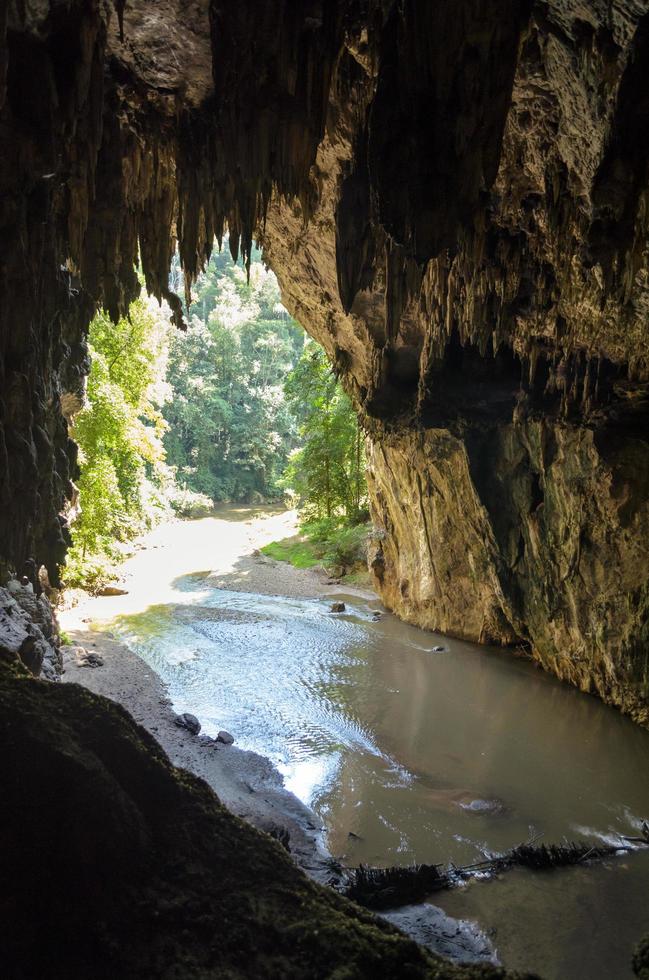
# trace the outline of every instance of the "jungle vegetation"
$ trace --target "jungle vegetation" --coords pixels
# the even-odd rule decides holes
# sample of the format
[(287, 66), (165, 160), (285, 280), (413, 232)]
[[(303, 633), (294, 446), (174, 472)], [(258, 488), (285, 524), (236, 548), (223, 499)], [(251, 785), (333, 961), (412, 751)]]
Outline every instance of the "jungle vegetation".
[[(206, 515), (218, 502), (286, 502), (298, 506), (311, 563), (327, 554), (339, 539), (357, 546), (363, 535), (355, 529), (366, 519), (364, 439), (351, 403), (333, 373), (324, 353), (282, 306), (277, 280), (255, 252), (248, 276), (225, 249), (215, 252), (193, 288), (186, 333), (170, 325), (168, 311), (143, 296), (132, 304), (128, 317), (114, 325), (103, 311), (96, 315), (88, 332), (91, 363), (85, 405), (73, 420), (71, 435), (79, 445), (78, 509), (72, 520), (73, 543), (64, 574), (65, 584), (91, 588), (101, 585), (136, 536), (173, 513), (185, 517)], [(182, 292), (182, 274), (176, 260), (171, 273), (173, 289)]]

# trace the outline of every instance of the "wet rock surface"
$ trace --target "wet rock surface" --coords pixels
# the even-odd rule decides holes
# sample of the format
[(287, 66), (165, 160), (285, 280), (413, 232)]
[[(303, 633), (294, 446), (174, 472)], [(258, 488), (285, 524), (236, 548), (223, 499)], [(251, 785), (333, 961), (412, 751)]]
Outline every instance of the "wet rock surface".
[(186, 712), (176, 716), (175, 720), (175, 724), (179, 727), (187, 729), (191, 734), (198, 735), (201, 729), (201, 724), (195, 715)]
[(448, 917), (441, 909), (427, 903), (418, 905), (406, 906), (394, 911), (382, 913), (382, 917), (410, 935), (423, 945), (437, 954), (458, 962), (469, 963), (497, 963), (497, 959), (492, 945), (487, 936), (473, 923)]

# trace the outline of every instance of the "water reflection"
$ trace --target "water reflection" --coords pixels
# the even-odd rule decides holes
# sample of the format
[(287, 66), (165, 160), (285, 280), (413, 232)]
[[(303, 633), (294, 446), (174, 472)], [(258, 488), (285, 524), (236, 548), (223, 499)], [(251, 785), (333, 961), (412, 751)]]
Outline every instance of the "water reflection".
[[(595, 836), (633, 833), (640, 819), (649, 815), (649, 735), (609, 708), (508, 655), (421, 633), (388, 616), (373, 621), (374, 604), (343, 597), (349, 612), (331, 616), (328, 602), (250, 595), (209, 588), (204, 572), (174, 580), (172, 602), (118, 620), (115, 626), (164, 679), (177, 709), (195, 712), (209, 734), (225, 727), (235, 733), (238, 745), (270, 755), (280, 767), (290, 788), (324, 817), (332, 853), (351, 862), (472, 861), (487, 851), (500, 851), (539, 832), (549, 841), (579, 834)], [(471, 915), (496, 932), (496, 943), (508, 966), (537, 970), (549, 978), (630, 976), (630, 947), (649, 923), (643, 904), (649, 882), (649, 855), (635, 855), (603, 866), (544, 876), (516, 873), (501, 882), (475, 886), (444, 896), (441, 902), (452, 914)], [(431, 653), (437, 643), (447, 652)]]

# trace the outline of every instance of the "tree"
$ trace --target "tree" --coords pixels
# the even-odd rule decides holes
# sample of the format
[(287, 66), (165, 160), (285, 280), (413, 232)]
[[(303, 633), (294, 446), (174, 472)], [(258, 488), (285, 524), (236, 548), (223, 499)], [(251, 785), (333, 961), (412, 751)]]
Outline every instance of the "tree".
[(169, 378), (174, 394), (163, 410), (169, 428), (164, 441), (170, 463), (177, 468), (178, 478), (191, 489), (208, 495), (213, 500), (252, 500), (258, 495), (267, 497), (279, 494), (278, 480), (296, 439), (295, 423), (286, 406), (282, 382), (298, 358), (303, 345), (303, 331), (282, 306), (276, 279), (254, 255), (248, 281), (245, 270), (233, 262), (227, 250), (215, 253), (194, 287), (187, 334), (172, 335), (169, 359)]
[(289, 405), (298, 423), (298, 431), (303, 444), (292, 453), (284, 477), (284, 483), (299, 495), (305, 520), (345, 518), (349, 523), (361, 520), (366, 506), (365, 461), (363, 436), (353, 407), (333, 373), (322, 348), (311, 340), (305, 347), (302, 357), (287, 379), (284, 388)]
[(166, 425), (159, 409), (167, 393), (164, 384), (168, 322), (155, 314), (148, 300), (140, 299), (132, 304), (129, 315), (114, 325), (104, 312), (97, 313), (91, 324), (89, 334), (91, 369), (88, 379), (86, 404), (75, 418), (71, 434), (79, 446), (80, 478), (78, 482), (80, 511), (72, 527), (73, 545), (68, 554), (65, 578), (69, 584), (88, 584), (94, 576), (99, 576), (116, 553), (116, 543), (129, 540), (151, 523), (155, 512), (164, 507), (159, 489), (169, 473), (165, 470), (162, 437)]

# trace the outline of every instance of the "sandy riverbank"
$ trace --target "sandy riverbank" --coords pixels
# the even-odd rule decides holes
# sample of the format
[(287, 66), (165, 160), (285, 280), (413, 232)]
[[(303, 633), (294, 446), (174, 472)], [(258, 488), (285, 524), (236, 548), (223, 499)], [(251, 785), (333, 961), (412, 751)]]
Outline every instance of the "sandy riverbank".
[[(64, 682), (80, 684), (123, 705), (135, 719), (157, 739), (173, 763), (205, 779), (221, 800), (230, 810), (260, 829), (270, 833), (275, 827), (289, 830), (291, 853), (301, 867), (317, 880), (328, 883), (332, 875), (323, 842), (323, 828), (316, 815), (284, 788), (282, 778), (269, 760), (255, 753), (224, 745), (202, 735), (195, 736), (175, 723), (176, 715), (167, 696), (165, 687), (155, 672), (123, 644), (102, 632), (75, 630), (70, 634), (75, 646), (64, 647)], [(80, 666), (80, 651), (84, 649), (98, 655), (104, 661), (101, 667)]]

